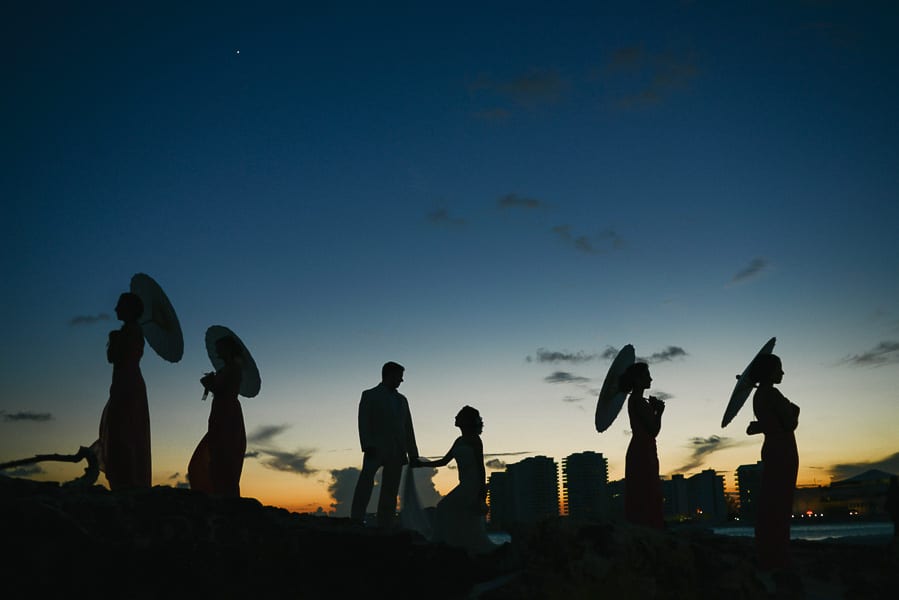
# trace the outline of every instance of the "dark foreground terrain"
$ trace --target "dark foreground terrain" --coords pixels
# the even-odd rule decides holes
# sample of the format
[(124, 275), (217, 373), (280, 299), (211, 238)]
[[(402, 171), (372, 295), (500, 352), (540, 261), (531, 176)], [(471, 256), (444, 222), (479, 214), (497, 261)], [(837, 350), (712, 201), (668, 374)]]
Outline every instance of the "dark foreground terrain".
[[(0, 595), (3, 599), (84, 597), (133, 599), (146, 598), (481, 598), (488, 600), (531, 598), (766, 598), (779, 596), (772, 578), (756, 572), (751, 539), (717, 536), (702, 530), (662, 534), (615, 523), (587, 525), (560, 517), (512, 534), (514, 540), (489, 556), (473, 559), (455, 549), (428, 543), (412, 531), (378, 532), (342, 519), (314, 517), (263, 505), (253, 499), (220, 499), (187, 490), (160, 486), (149, 490), (113, 493), (100, 486), (79, 489), (0, 476), (0, 530), (6, 558), (0, 559)], [(889, 544), (795, 542), (794, 548), (805, 598), (892, 598), (899, 562)]]

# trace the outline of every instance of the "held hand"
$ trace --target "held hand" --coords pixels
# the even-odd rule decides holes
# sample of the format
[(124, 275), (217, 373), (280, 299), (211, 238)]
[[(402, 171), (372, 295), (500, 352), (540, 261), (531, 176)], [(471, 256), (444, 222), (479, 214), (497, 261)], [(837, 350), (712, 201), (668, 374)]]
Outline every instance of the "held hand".
[(661, 413), (665, 410), (665, 403), (661, 400), (654, 396), (650, 396), (649, 401), (650, 405), (656, 412)]

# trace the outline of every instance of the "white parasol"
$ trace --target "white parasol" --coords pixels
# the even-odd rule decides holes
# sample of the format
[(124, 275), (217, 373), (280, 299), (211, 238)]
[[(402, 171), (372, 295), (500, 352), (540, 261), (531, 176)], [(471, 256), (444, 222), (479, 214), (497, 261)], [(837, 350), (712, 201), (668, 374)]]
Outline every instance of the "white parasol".
[(156, 281), (146, 274), (138, 273), (131, 278), (130, 291), (140, 297), (144, 306), (144, 310), (140, 323), (145, 338), (154, 351), (162, 358), (170, 362), (177, 362), (183, 357), (183, 335), (177, 316), (168, 298)]
[(609, 428), (617, 417), (624, 403), (626, 392), (619, 390), (618, 382), (620, 377), (630, 365), (635, 364), (635, 351), (633, 345), (627, 344), (620, 350), (610, 366), (599, 394), (595, 417), (595, 424), (597, 432), (602, 432)]
[[(756, 358), (754, 357), (740, 375), (737, 376), (737, 382), (733, 390), (724, 414), (721, 424), (722, 428), (727, 426), (740, 410), (754, 387), (754, 383), (749, 380), (749, 371)], [(771, 354), (776, 342), (776, 337), (772, 337), (759, 351), (755, 357), (764, 354)]]
[(215, 348), (217, 340), (230, 336), (236, 340), (241, 350), (240, 364), (242, 365), (242, 378), (239, 392), (241, 396), (249, 398), (255, 397), (261, 389), (261, 378), (256, 364), (252, 356), (240, 338), (232, 331), (226, 327), (218, 325), (213, 325), (208, 328), (205, 335), (205, 342), (208, 356), (216, 372), (225, 366), (224, 360), (219, 357)]

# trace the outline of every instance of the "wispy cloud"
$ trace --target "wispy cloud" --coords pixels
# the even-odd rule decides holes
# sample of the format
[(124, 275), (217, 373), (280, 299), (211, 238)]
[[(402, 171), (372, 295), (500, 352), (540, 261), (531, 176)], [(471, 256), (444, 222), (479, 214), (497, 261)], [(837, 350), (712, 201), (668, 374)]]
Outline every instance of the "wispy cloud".
[(488, 76), (481, 76), (469, 85), (470, 92), (478, 94), (485, 94), (503, 99), (521, 107), (532, 109), (559, 101), (565, 93), (569, 85), (555, 70), (532, 70), (520, 75), (506, 79), (498, 79)]
[(675, 470), (674, 473), (682, 473), (691, 471), (704, 466), (707, 458), (713, 453), (724, 449), (738, 446), (745, 442), (736, 442), (730, 438), (713, 435), (707, 438), (699, 437), (692, 437), (689, 442), (689, 447), (693, 449), (689, 462)]
[(290, 452), (272, 449), (258, 449), (257, 451), (261, 464), (269, 468), (279, 471), (295, 473), (305, 476), (311, 476), (319, 471), (311, 467), (308, 464), (312, 457), (314, 451), (302, 449), (294, 452)]
[(589, 254), (599, 254), (612, 250), (621, 249), (624, 245), (624, 241), (616, 232), (610, 229), (604, 231), (597, 235), (593, 236), (572, 233), (571, 227), (565, 223), (551, 228), (552, 232), (556, 234), (558, 238), (571, 245), (578, 251)]
[(769, 263), (765, 258), (758, 257), (751, 260), (749, 264), (737, 272), (732, 278), (729, 283), (729, 285), (736, 285), (758, 277), (768, 268)]
[(578, 363), (590, 361), (596, 358), (596, 354), (589, 354), (582, 351), (578, 351), (573, 353), (565, 351), (553, 351), (538, 347), (535, 358), (530, 356), (526, 358), (527, 362), (550, 363), (565, 362)]
[(660, 400), (665, 401), (669, 400), (675, 397), (674, 395), (660, 390), (652, 390), (650, 394)]
[(869, 462), (846, 463), (833, 465), (829, 469), (830, 474), (833, 479), (837, 481), (843, 480), (860, 474), (866, 471), (874, 469), (880, 470), (895, 475), (899, 475), (899, 451), (880, 460)]
[(562, 398), (562, 402), (569, 403), (578, 403), (583, 401), (583, 397), (570, 396), (566, 396)]
[(39, 464), (32, 464), (1, 471), (4, 476), (16, 478), (30, 478), (47, 473)]
[(614, 90), (614, 101), (620, 109), (644, 109), (659, 105), (676, 93), (689, 89), (693, 81), (700, 74), (696, 55), (691, 52), (648, 52), (640, 45), (618, 48), (610, 56), (603, 70), (603, 77), (608, 89)]
[(257, 427), (251, 434), (247, 436), (247, 442), (251, 444), (265, 444), (271, 442), (272, 438), (273, 438), (290, 428), (291, 425), (283, 424), (281, 425), (266, 425)]
[(96, 315), (78, 315), (71, 318), (68, 323), (71, 326), (88, 325), (103, 321), (109, 321), (111, 318), (109, 314), (105, 313), (100, 313)]
[(511, 193), (503, 196), (497, 200), (498, 207), (502, 209), (538, 209), (546, 206), (546, 204), (539, 199), (524, 197)]
[(600, 358), (607, 360), (613, 360), (617, 356), (621, 349), (611, 346), (607, 346), (607, 348), (600, 354)]
[(855, 366), (883, 366), (889, 364), (895, 364), (899, 363), (899, 342), (895, 341), (885, 341), (880, 343), (874, 348), (860, 354), (853, 355), (843, 360), (843, 363)]
[(0, 415), (2, 415), (3, 420), (7, 422), (32, 421), (35, 422), (45, 422), (53, 420), (52, 413), (38, 413), (27, 411), (22, 411), (14, 413), (7, 413), (4, 411), (0, 411)]
[(689, 354), (681, 347), (677, 346), (669, 346), (662, 350), (663, 351), (656, 352), (647, 357), (637, 357), (637, 362), (645, 362), (649, 364), (672, 361), (677, 358), (683, 358)]
[(498, 470), (502, 470), (506, 468), (506, 463), (500, 459), (495, 458), (485, 461), (485, 467), (489, 469)]
[(585, 377), (576, 375), (569, 372), (561, 371), (556, 371), (545, 377), (544, 380), (548, 383), (585, 383), (590, 381), (590, 379)]
[(438, 208), (426, 214), (428, 221), (436, 225), (449, 226), (453, 226), (457, 227), (466, 225), (468, 221), (466, 219), (459, 217), (451, 216), (447, 210), (443, 208)]
[(511, 116), (511, 112), (504, 108), (493, 108), (489, 109), (481, 110), (473, 112), (475, 118), (486, 121), (497, 123), (507, 121)]

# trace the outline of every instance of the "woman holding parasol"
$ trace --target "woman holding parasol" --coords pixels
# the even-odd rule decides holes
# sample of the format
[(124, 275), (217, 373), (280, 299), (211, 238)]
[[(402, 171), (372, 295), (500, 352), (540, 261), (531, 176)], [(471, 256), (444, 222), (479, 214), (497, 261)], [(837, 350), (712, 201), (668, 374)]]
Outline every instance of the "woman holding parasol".
[(647, 363), (643, 362), (635, 362), (628, 367), (619, 379), (618, 388), (629, 395), (627, 404), (632, 436), (626, 454), (625, 481), (625, 515), (628, 521), (635, 524), (660, 529), (664, 529), (663, 510), (663, 497), (659, 473), (659, 464), (655, 439), (661, 429), (661, 419), (665, 406), (663, 401), (652, 396), (644, 399), (644, 392), (649, 388), (652, 381)]
[[(188, 477), (191, 489), (228, 497), (240, 497), (240, 480), (246, 447), (245, 425), (238, 395), (253, 396), (258, 393), (259, 382), (255, 364), (245, 347), (236, 335), (225, 327), (213, 326), (208, 329), (206, 335), (207, 349), (216, 371), (205, 374), (201, 379), (205, 394), (212, 391), (213, 397), (207, 431), (192, 455), (188, 468)], [(254, 390), (247, 389), (249, 384)]]
[(798, 452), (794, 432), (798, 425), (799, 407), (786, 399), (774, 385), (781, 383), (784, 374), (780, 358), (776, 354), (759, 354), (750, 366), (749, 373), (750, 380), (759, 386), (753, 395), (753, 409), (756, 419), (748, 426), (747, 433), (751, 434), (764, 433), (764, 439), (761, 452), (763, 466), (761, 482), (761, 488), (755, 534), (760, 566), (764, 569), (787, 569), (791, 567), (789, 544), (793, 497), (798, 471)]
[(110, 332), (107, 347), (107, 360), (114, 366), (109, 398), (101, 417), (98, 446), (100, 462), (112, 490), (131, 488), (148, 488), (151, 484), (151, 457), (149, 412), (146, 387), (140, 368), (140, 363), (144, 348), (144, 337), (139, 320), (144, 310), (144, 304), (138, 294), (127, 292), (120, 295), (115, 311), (118, 319), (123, 323), (120, 329)]

